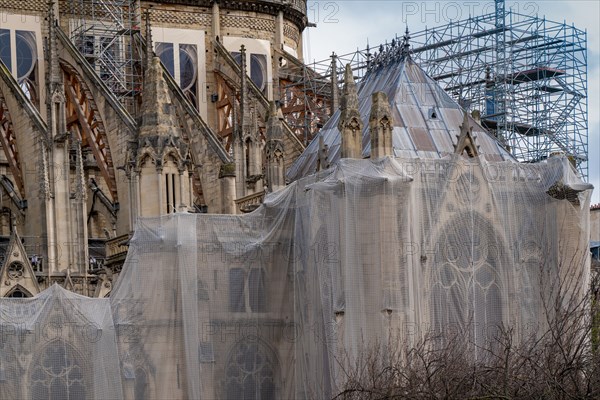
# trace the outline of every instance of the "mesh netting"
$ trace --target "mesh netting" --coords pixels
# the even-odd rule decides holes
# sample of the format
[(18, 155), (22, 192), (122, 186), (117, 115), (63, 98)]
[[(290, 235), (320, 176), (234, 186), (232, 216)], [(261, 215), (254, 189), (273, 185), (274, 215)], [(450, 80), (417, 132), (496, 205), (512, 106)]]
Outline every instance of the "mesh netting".
[[(363, 349), (373, 345), (409, 345), (429, 332), (460, 331), (473, 342), (473, 357), (498, 328), (509, 326), (522, 333), (533, 332), (545, 323), (542, 304), (556, 293), (550, 283), (562, 282), (568, 296), (580, 296), (587, 283), (589, 185), (581, 183), (565, 158), (552, 158), (541, 164), (491, 163), (481, 159), (404, 160), (388, 158), (380, 160), (342, 160), (330, 170), (302, 179), (267, 198), (265, 204), (251, 214), (240, 216), (180, 214), (139, 221), (123, 270), (110, 299), (111, 313), (106, 300), (80, 298), (55, 286), (33, 300), (2, 300), (2, 324), (20, 333), (4, 337), (0, 371), (0, 397), (35, 397), (38, 383), (51, 386), (53, 368), (63, 371), (56, 391), (83, 390), (89, 398), (176, 398), (211, 399), (328, 398), (337, 393), (347, 371)], [(46, 324), (60, 314), (63, 321), (77, 321), (102, 333), (95, 343), (64, 334), (60, 341), (42, 341), (30, 332), (36, 323)]]

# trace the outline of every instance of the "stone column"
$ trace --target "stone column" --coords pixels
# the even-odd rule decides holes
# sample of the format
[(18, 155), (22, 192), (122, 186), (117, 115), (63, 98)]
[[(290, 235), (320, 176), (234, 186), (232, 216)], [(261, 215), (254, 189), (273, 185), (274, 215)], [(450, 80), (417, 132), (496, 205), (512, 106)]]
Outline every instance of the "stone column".
[(213, 38), (220, 40), (220, 36), (221, 32), (220, 27), (220, 10), (219, 6), (218, 1), (214, 1), (213, 3), (212, 10), (212, 28)]
[(224, 214), (236, 214), (235, 194), (236, 190), (236, 178), (235, 173), (236, 167), (234, 163), (222, 164), (219, 174), (219, 178), (221, 182), (222, 206), (221, 212)]

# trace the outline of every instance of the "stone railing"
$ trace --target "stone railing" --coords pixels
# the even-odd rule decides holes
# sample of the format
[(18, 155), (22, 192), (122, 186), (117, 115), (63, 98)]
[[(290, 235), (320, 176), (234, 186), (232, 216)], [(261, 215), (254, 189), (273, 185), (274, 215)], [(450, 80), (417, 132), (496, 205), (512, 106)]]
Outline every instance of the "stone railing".
[(236, 200), (235, 201), (238, 211), (242, 213), (248, 213), (253, 211), (261, 205), (264, 199), (265, 194), (264, 190), (241, 198)]
[(126, 244), (130, 237), (126, 234), (111, 239), (106, 241), (106, 257), (107, 263), (115, 259), (123, 257), (123, 259), (126, 255), (128, 250), (128, 245)]

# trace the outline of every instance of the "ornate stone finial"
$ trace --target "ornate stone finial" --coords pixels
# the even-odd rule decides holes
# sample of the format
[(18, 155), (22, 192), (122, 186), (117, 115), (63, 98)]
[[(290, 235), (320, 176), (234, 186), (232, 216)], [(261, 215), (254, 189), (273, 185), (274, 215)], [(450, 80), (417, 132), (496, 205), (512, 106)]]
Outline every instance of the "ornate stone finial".
[(393, 120), (387, 95), (383, 92), (375, 92), (372, 96), (372, 105), (369, 123), (371, 140), (371, 159), (375, 159), (387, 156), (393, 156), (392, 134)]
[(152, 61), (153, 55), (153, 46), (151, 29), (150, 18), (150, 9), (149, 9), (145, 12), (146, 34), (146, 68), (149, 68)]
[(271, 101), (269, 109), (269, 114), (266, 126), (267, 130), (267, 140), (276, 140), (283, 139), (284, 135), (283, 130), (282, 120), (284, 119), (283, 114), (281, 109), (275, 101)]
[(464, 112), (462, 125), (460, 127), (460, 135), (457, 135), (457, 144), (454, 146), (455, 150), (455, 154), (462, 155), (465, 150), (467, 153), (468, 157), (476, 157), (479, 155), (478, 151), (478, 147), (472, 134), (472, 130), (473, 128), (470, 124), (469, 117), (466, 109)]
[(338, 79), (337, 57), (336, 52), (332, 52), (331, 59), (331, 101), (330, 116), (338, 109), (339, 105)]
[(252, 124), (252, 117), (250, 113), (250, 99), (248, 87), (247, 76), (246, 49), (244, 45), (241, 45), (240, 50), (240, 89), (241, 121), (243, 131), (247, 130)]
[(48, 53), (50, 68), (50, 77), (49, 82), (50, 86), (50, 93), (53, 93), (57, 89), (56, 86), (60, 86), (62, 89), (62, 74), (60, 69), (58, 51), (56, 31), (57, 23), (55, 12), (55, 1), (53, 0), (48, 3), (48, 33), (49, 35), (48, 40), (49, 44), (48, 49)]
[(359, 105), (358, 95), (356, 85), (354, 81), (351, 65), (347, 64), (345, 69), (343, 94), (340, 103), (340, 108), (341, 112), (338, 127), (342, 140), (341, 158), (362, 158), (362, 134), (363, 124), (361, 116), (358, 109)]
[(139, 130), (139, 137), (150, 136), (158, 136), (173, 135), (178, 136), (178, 131), (176, 122), (173, 114), (171, 101), (166, 82), (163, 76), (163, 70), (159, 57), (152, 57), (146, 69), (144, 80), (144, 86), (141, 109), (142, 121)]
[(405, 34), (403, 38), (402, 56), (405, 57), (409, 56), (410, 52), (410, 36), (408, 26), (406, 26)]
[(282, 124), (283, 116), (282, 112), (275, 101), (270, 103), (269, 117), (267, 124), (267, 141), (265, 145), (266, 171), (266, 177), (267, 183), (271, 191), (279, 190), (285, 186), (285, 172), (284, 157), (285, 155), (283, 137), (283, 128)]

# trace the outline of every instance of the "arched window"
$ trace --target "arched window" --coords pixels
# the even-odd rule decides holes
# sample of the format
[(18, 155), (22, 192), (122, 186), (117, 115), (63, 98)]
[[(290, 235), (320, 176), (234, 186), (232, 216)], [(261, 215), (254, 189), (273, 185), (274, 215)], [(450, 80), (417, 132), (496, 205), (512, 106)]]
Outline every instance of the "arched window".
[(269, 350), (256, 340), (238, 343), (233, 350), (230, 356), (226, 371), (226, 387), (227, 399), (236, 400), (268, 400), (276, 398), (276, 386), (275, 381), (276, 363)]
[(56, 399), (73, 400), (86, 398), (84, 372), (83, 364), (81, 360), (70, 346), (63, 342), (59, 341), (54, 341), (46, 346), (39, 355), (33, 367), (30, 378), (31, 398), (34, 400), (45, 400)]
[(250, 312), (259, 313), (267, 311), (266, 300), (266, 291), (265, 286), (266, 274), (264, 268), (251, 268), (247, 271), (241, 268), (233, 268), (229, 270), (229, 312)]
[(17, 286), (7, 294), (6, 297), (11, 298), (26, 298), (31, 297), (31, 294), (20, 286)]
[(431, 285), (432, 323), (438, 333), (451, 334), (460, 332), (467, 335), (477, 345), (483, 345), (488, 340), (492, 339), (502, 325), (504, 312), (503, 308), (506, 303), (502, 293), (503, 288), (504, 262), (502, 239), (498, 237), (490, 223), (479, 215), (467, 213), (452, 220), (444, 229), (436, 242), (438, 246), (431, 269), (432, 277)]

